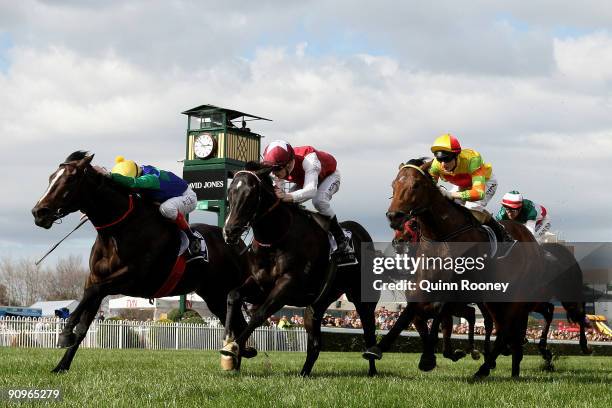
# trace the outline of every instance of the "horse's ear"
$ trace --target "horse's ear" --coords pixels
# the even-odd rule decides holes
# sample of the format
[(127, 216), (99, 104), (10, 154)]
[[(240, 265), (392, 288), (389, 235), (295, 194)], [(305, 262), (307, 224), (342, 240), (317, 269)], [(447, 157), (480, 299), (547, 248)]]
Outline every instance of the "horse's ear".
[(402, 167), (406, 164), (402, 162), (402, 164), (401, 162), (398, 166), (398, 169), (402, 169)]
[(430, 169), (432, 165), (433, 161), (434, 160), (432, 160), (425, 162), (421, 167), (421, 169), (425, 171), (426, 173), (429, 172)]
[(233, 179), (236, 172), (231, 170), (230, 169), (227, 173), (227, 176), (229, 179)]
[(273, 167), (271, 166), (264, 166), (266, 167), (261, 167), (260, 169), (256, 171), (256, 174), (260, 177), (265, 177), (269, 176), (273, 169)]
[(95, 155), (94, 153), (86, 155), (82, 160), (81, 160), (79, 164), (85, 166), (90, 165)]

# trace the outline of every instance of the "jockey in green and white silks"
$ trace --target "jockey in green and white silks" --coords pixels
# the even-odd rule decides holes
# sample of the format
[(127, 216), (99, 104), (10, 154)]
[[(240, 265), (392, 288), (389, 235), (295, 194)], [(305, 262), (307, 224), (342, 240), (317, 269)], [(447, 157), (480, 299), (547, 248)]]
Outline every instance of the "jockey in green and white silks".
[(496, 220), (512, 220), (524, 224), (534, 236), (538, 242), (541, 242), (546, 232), (550, 230), (551, 224), (546, 208), (530, 200), (524, 198), (520, 192), (514, 190), (505, 194), (502, 200), (502, 206), (496, 216)]

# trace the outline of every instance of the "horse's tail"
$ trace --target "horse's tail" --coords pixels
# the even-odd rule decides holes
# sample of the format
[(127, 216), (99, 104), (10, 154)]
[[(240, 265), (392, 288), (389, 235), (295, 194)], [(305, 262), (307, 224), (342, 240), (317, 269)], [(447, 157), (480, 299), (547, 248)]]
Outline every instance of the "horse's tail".
[[(553, 272), (556, 276), (552, 286), (563, 288), (569, 288), (573, 291), (579, 290), (582, 295), (583, 279), (582, 270), (570, 249), (563, 245), (558, 243), (544, 243), (541, 248), (553, 255), (557, 259), (548, 266), (554, 268)], [(564, 299), (560, 295), (560, 300), (567, 313), (567, 321), (577, 323), (583, 322), (585, 318), (585, 305), (583, 301), (569, 301), (574, 299)]]

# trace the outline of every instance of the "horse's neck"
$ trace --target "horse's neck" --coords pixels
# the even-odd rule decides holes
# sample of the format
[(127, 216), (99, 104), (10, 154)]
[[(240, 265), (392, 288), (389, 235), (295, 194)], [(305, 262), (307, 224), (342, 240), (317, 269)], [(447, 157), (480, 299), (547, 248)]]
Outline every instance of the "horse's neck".
[(128, 211), (130, 201), (130, 197), (124, 193), (116, 190), (104, 182), (99, 187), (96, 180), (90, 180), (91, 185), (94, 186), (88, 194), (80, 210), (87, 215), (90, 220), (95, 226), (106, 225), (118, 219)]
[(439, 194), (434, 194), (431, 200), (432, 204), (426, 212), (418, 216), (419, 224), (422, 236), (431, 240), (436, 240), (442, 237), (449, 235), (458, 230), (472, 220), (467, 220), (463, 211), (460, 211), (451, 201)]
[(269, 208), (275, 205), (276, 198), (271, 195), (266, 194), (261, 206), (263, 211), (267, 211), (265, 214), (263, 212), (257, 217), (261, 217), (252, 226), (255, 239), (260, 242), (265, 243), (278, 240), (287, 233), (293, 216), (291, 212), (293, 211), (288, 205), (282, 202), (278, 203), (272, 210), (268, 211)]

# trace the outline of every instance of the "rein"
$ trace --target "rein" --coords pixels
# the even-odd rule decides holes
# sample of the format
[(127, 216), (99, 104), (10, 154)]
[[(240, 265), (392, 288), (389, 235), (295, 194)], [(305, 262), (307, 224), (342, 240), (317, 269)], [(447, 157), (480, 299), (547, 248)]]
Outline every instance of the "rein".
[[(442, 242), (447, 241), (472, 229), (477, 228), (472, 222), (468, 224), (463, 226), (458, 229), (435, 240), (425, 237), (421, 234), (419, 234), (421, 240), (428, 242)], [(429, 207), (420, 207), (413, 209), (409, 210), (406, 217), (407, 220), (419, 215), (429, 210)], [(429, 178), (428, 176), (422, 168), (416, 165), (408, 164), (400, 166), (400, 170), (407, 168), (411, 168), (416, 170), (422, 175), (427, 178)]]
[[(258, 215), (258, 211), (261, 205), (262, 197), (262, 181), (260, 177), (254, 172), (246, 170), (242, 170), (235, 173), (234, 177), (237, 175), (242, 173), (252, 175), (258, 182), (258, 200), (257, 207), (253, 215), (250, 220), (246, 223), (245, 229), (253, 225), (262, 219), (271, 212), (279, 206), (282, 200), (278, 197), (273, 204), (262, 213)], [(259, 246), (264, 247), (272, 247), (276, 243), (283, 239), (288, 233), (293, 222), (293, 216), (290, 212), (290, 221), (289, 226), (285, 232), (277, 239), (270, 243), (265, 243), (258, 241), (254, 236), (253, 242)]]
[(134, 201), (133, 196), (131, 193), (129, 196), (129, 203), (128, 208), (124, 214), (122, 215), (117, 219), (116, 220), (104, 225), (100, 226), (94, 226), (98, 231), (118, 224), (128, 217), (129, 214), (133, 211), (134, 207)]

